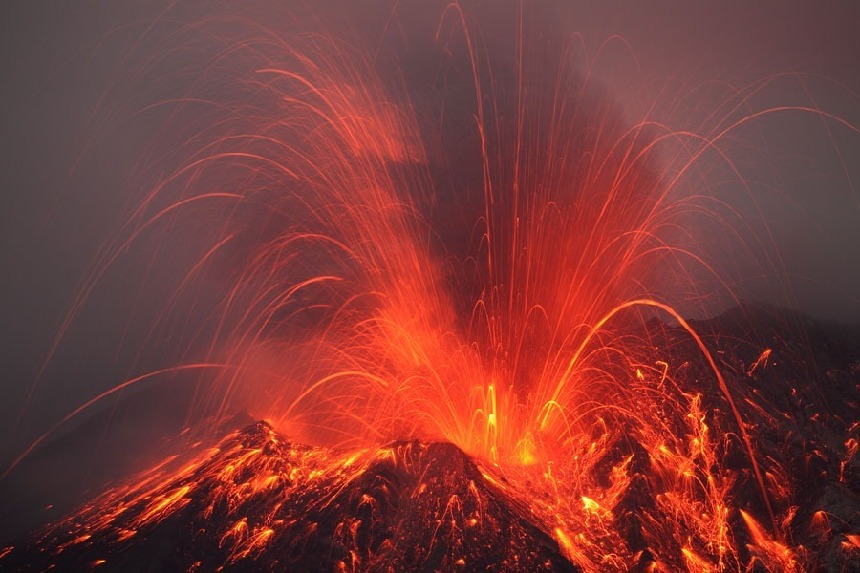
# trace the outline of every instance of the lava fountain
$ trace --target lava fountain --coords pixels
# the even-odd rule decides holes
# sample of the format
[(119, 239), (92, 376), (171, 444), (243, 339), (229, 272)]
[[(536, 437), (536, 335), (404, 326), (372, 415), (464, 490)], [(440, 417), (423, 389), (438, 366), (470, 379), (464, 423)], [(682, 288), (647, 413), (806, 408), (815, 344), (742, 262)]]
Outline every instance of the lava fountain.
[[(214, 274), (221, 287), (189, 341), (202, 348), (198, 359), (132, 377), (81, 405), (21, 454), (13, 468), (60, 426), (108, 396), (167, 374), (197, 388), (188, 417), (196, 435), (205, 424), (242, 408), (267, 422), (152, 467), (48, 529), (32, 546), (50, 555), (40, 567), (83, 555), (77, 563), (128, 569), (135, 542), (156, 538), (163, 524), (215, 531), (205, 540), (190, 538), (168, 566), (193, 571), (221, 566), (358, 570), (420, 567), (582, 570), (799, 571), (819, 558), (793, 539), (790, 525), (798, 505), (781, 459), (760, 446), (756, 428), (773, 417), (716, 354), (705, 332), (683, 317), (678, 307), (734, 297), (707, 255), (679, 245), (696, 232), (683, 224), (691, 211), (734, 232), (731, 206), (714, 205), (695, 190), (702, 161), (723, 157), (721, 145), (738, 127), (781, 109), (747, 110), (752, 91), (739, 90), (701, 134), (650, 121), (629, 122), (602, 89), (581, 71), (582, 45), (542, 35), (524, 3), (509, 14), (511, 35), (493, 39), (481, 28), (481, 13), (454, 3), (440, 10), (426, 32), (437, 51), (419, 90), (408, 68), (384, 76), (383, 49), (332, 31), (297, 34), (242, 20), (202, 22), (222, 46), (213, 64), (176, 105), (175, 120), (188, 135), (176, 153), (183, 161), (148, 192), (96, 262), (57, 336), (56, 348), (115, 261), (146, 244), (156, 252), (155, 264), (184, 264), (186, 273), (149, 326), (153, 337), (174, 328), (191, 314), (183, 307)], [(772, 349), (752, 344), (746, 377), (767, 366)], [(500, 550), (476, 550), (482, 537), (511, 529)], [(846, 560), (860, 550), (857, 534), (835, 536)], [(850, 465), (858, 447), (846, 434), (840, 460)], [(422, 546), (422, 530), (431, 529), (427, 552), (406, 553), (404, 544)], [(809, 109), (842, 129), (857, 130), (835, 117)], [(526, 538), (540, 540), (531, 553)]]

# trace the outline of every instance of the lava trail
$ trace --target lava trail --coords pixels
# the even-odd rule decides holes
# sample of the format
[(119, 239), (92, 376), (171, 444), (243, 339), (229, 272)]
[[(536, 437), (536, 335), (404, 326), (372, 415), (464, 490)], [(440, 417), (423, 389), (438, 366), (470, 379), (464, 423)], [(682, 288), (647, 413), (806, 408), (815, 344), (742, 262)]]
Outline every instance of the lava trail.
[[(756, 90), (739, 90), (710, 115), (699, 133), (644, 118), (631, 120), (589, 74), (582, 45), (551, 29), (529, 2), (485, 6), (454, 2), (416, 9), (415, 21), (433, 14), (406, 40), (386, 31), (404, 12), (395, 5), (380, 36), (366, 37), (340, 19), (290, 13), (287, 25), (235, 16), (181, 26), (184, 50), (216, 54), (174, 109), (167, 167), (96, 259), (56, 337), (53, 355), (120, 260), (148, 251), (152, 267), (184, 268), (157, 314), (129, 327), (147, 331), (145, 345), (176, 338), (193, 358), (135, 375), (82, 403), (15, 459), (8, 475), (60, 427), (117, 394), (169, 375), (193, 392), (186, 418), (198, 445), (114, 487), (30, 540), (1, 551), (0, 562), (34, 570), (100, 567), (116, 570), (230, 570), (789, 571), (857, 561), (857, 372), (850, 343), (833, 357), (844, 374), (823, 391), (815, 368), (804, 384), (770, 365), (806, 356), (806, 351), (773, 342), (780, 330), (765, 319), (751, 327), (756, 310), (748, 308), (732, 323), (689, 321), (684, 314), (738, 301), (716, 262), (697, 249), (690, 213), (733, 238), (740, 237), (738, 211), (701, 191), (706, 162), (717, 159), (737, 170), (722, 148), (742, 126), (789, 108), (750, 109)], [(242, 410), (266, 421), (224, 436), (206, 436), (207, 425)], [(846, 398), (817, 413), (802, 410), (835, 388)], [(740, 250), (764, 273), (764, 240)], [(812, 108), (797, 109), (857, 134), (855, 126)], [(786, 377), (757, 388), (754, 381), (775, 371)], [(822, 494), (803, 480), (826, 482), (830, 502)]]

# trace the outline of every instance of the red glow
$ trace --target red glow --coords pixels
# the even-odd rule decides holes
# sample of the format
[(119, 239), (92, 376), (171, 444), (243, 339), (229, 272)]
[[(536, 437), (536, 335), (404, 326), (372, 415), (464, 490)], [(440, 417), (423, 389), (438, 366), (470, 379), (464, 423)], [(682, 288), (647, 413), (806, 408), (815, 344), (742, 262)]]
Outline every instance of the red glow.
[[(446, 441), (475, 458), (485, 480), (511, 500), (524, 500), (534, 521), (557, 542), (565, 557), (586, 572), (624, 570), (651, 551), (646, 570), (735, 571), (760, 563), (771, 571), (802, 571), (805, 550), (791, 543), (783, 523), (792, 509), (779, 465), (758, 451), (750, 415), (766, 420), (751, 391), (740, 393), (706, 339), (664, 296), (667, 283), (706, 299), (691, 277), (701, 272), (722, 280), (704, 255), (677, 246), (686, 212), (720, 215), (684, 186), (697, 168), (739, 126), (790, 108), (848, 124), (811, 107), (772, 108), (728, 118), (709, 134), (689, 133), (646, 119), (626, 126), (619, 111), (575, 71), (568, 52), (546, 53), (526, 27), (517, 35), (511, 87), (496, 86), (493, 65), (459, 4), (453, 3), (438, 22), (437, 42), (446, 49), (463, 51), (470, 67), (469, 114), (474, 120), (464, 156), (476, 151), (478, 180), (440, 189), (440, 174), (460, 159), (430, 146), (436, 135), (404, 94), (377, 73), (373, 54), (322, 36), (287, 40), (263, 28), (263, 39), (235, 46), (250, 62), (242, 78), (253, 98), (226, 102), (212, 126), (188, 144), (188, 160), (147, 195), (78, 295), (58, 336), (57, 345), (104, 273), (133, 245), (150, 240), (169, 249), (171, 226), (196, 221), (203, 246), (181, 281), (177, 298), (199, 286), (208, 267), (229, 260), (229, 283), (206, 322), (206, 358), (128, 379), (76, 408), (16, 458), (13, 467), (62, 424), (111, 394), (159, 375), (201, 372), (205, 382), (191, 419), (244, 407), (290, 439), (322, 448), (284, 450), (273, 430), (266, 448), (246, 448), (232, 435), (227, 465), (214, 465), (218, 448), (200, 452), (178, 469), (168, 460), (88, 506), (63, 524), (74, 537), (60, 551), (105, 533), (122, 542), (186, 509), (204, 482), (217, 490), (201, 514), (226, 513), (231, 524), (219, 537), (230, 564), (257, 556), (294, 525), (274, 518), (279, 508), (265, 507), (267, 518), (255, 523), (234, 510), (281, 488), (291, 497), (327, 475), (332, 494), (379, 458), (406, 459), (390, 450), (392, 440)], [(703, 379), (688, 380), (672, 349), (655, 348), (653, 341), (672, 338), (693, 346)], [(482, 512), (467, 515), (453, 496), (440, 517), (451, 529), (481, 527)], [(758, 357), (739, 371), (750, 377), (767, 369), (773, 349), (757, 347)], [(754, 508), (736, 504), (738, 482), (758, 487)], [(652, 505), (625, 510), (636, 488), (647, 491)], [(619, 524), (632, 519), (642, 546), (632, 546)], [(173, 324), (175, 298), (170, 300), (153, 328)], [(723, 459), (739, 442), (743, 463), (729, 467)], [(810, 527), (829, 536), (827, 516), (814, 515)], [(360, 524), (343, 521), (337, 535), (355, 537)], [(845, 550), (858, 551), (857, 535), (846, 535)], [(288, 459), (291, 475), (278, 473)]]

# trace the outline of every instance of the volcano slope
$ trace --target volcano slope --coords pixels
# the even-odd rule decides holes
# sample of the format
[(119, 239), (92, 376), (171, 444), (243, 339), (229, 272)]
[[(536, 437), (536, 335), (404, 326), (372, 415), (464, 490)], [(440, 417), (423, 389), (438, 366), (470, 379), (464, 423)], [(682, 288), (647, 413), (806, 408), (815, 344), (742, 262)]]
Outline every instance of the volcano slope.
[(211, 571), (223, 567), (236, 571), (438, 570), (577, 571), (560, 553), (557, 543), (525, 518), (523, 509), (502, 494), (456, 446), (444, 443), (396, 442), (380, 449), (344, 455), (330, 450), (288, 443), (263, 421), (230, 435), (183, 467), (173, 468), (170, 461), (138, 478), (135, 483), (107, 493), (20, 550), (13, 550), (1, 564), (22, 570), (82, 570), (98, 566), (100, 570), (131, 571)]
[[(611, 474), (614, 459), (630, 456), (628, 488), (606, 512), (601, 528), (614, 531), (620, 541), (602, 565), (582, 560), (571, 549), (600, 534), (586, 523), (570, 524), (577, 537), (573, 541), (539, 510), (545, 490), (508, 477), (502, 467), (470, 458), (453, 444), (398, 441), (376, 448), (347, 451), (292, 443), (264, 422), (256, 422), (215, 442), (191, 444), (185, 455), (175, 455), (115, 486), (66, 517), (17, 542), (0, 544), (0, 569), (18, 571), (296, 571), (611, 571), (698, 570), (684, 552), (683, 539), (656, 538), (650, 530), (673, 518), (657, 511), (659, 497), (666, 495), (657, 460), (632, 439), (618, 440), (602, 465)], [(743, 449), (726, 417), (726, 406), (716, 383), (684, 330), (661, 324), (645, 325), (651, 342), (672, 370), (673, 393), (699, 398), (709, 424), (727, 436), (716, 471), (731, 483), (729, 526), (735, 552), (723, 565), (724, 570), (778, 571), (774, 563), (789, 563), (798, 571), (860, 571), (860, 414), (860, 330), (816, 323), (803, 316), (750, 306), (695, 324), (716, 357), (743, 415), (767, 475), (773, 509), (782, 522), (779, 539), (756, 524), (766, 522), (766, 513)]]

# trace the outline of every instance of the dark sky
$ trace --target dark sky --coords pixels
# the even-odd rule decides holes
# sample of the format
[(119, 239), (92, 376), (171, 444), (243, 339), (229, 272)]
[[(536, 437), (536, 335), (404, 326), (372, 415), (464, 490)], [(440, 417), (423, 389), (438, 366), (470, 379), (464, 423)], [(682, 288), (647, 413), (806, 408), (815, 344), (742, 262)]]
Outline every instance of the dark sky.
[[(114, 271), (107, 287), (95, 292), (39, 384), (30, 409), (19, 424), (15, 419), (73, 299), (106, 237), (120, 224), (144, 189), (175, 164), (156, 144), (177, 137), (165, 111), (140, 111), (152, 104), (182, 95), (211, 59), (194, 33), (218, 14), (262, 19), (274, 30), (288, 20), (291, 1), (251, 2), (242, 14), (238, 3), (123, 1), (60, 3), (42, 0), (10, 0), (0, 6), (0, 67), (2, 74), (0, 180), (3, 195), (0, 216), (0, 359), (3, 375), (0, 406), (3, 458), (61, 415), (94, 393), (154, 364), (182, 360), (182, 350), (158, 350), (156, 357), (141, 355), (138, 344), (147, 334), (127, 329), (134, 315), (152, 312), (165, 292), (138, 289), (140, 279), (156, 285), (173, 271), (151, 267), (152, 255), (142, 251)], [(537, 4), (548, 28), (567, 36), (586, 53), (592, 78), (609, 92), (632, 123), (649, 117), (681, 130), (714, 133), (713, 110), (731, 94), (771, 77), (749, 103), (751, 112), (784, 105), (815, 108), (860, 126), (860, 4), (848, 0), (841, 2), (652, 2), (526, 2), (526, 10)], [(679, 190), (710, 195), (732, 204), (754, 236), (772, 242), (769, 259), (756, 268), (744, 265), (728, 279), (748, 297), (792, 306), (814, 315), (848, 322), (860, 319), (860, 138), (840, 123), (809, 112), (772, 113), (731, 132), (724, 141), (728, 160), (708, 163), (708, 172)], [(392, 17), (391, 2), (373, 1), (346, 17), (366, 36), (411, 35), (440, 9), (415, 1), (400, 1)], [(720, 236), (704, 247), (717, 259), (731, 259)], [(481, 25), (489, 44), (507, 41), (491, 22)], [(350, 3), (335, 2), (331, 11), (345, 10)], [(325, 14), (327, 2), (308, 2)], [(730, 166), (740, 169), (743, 181), (737, 182)], [(148, 70), (142, 78), (133, 73), (142, 67)]]

